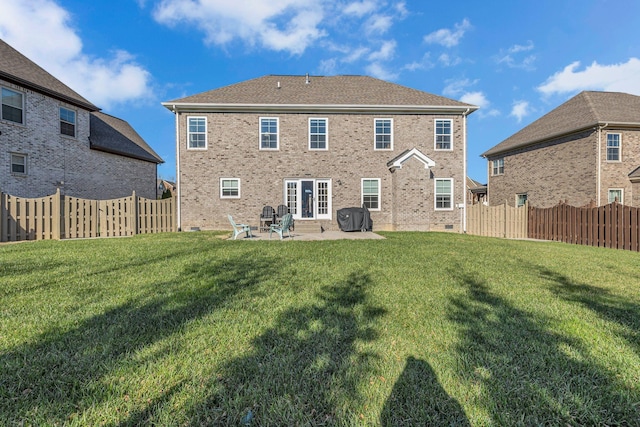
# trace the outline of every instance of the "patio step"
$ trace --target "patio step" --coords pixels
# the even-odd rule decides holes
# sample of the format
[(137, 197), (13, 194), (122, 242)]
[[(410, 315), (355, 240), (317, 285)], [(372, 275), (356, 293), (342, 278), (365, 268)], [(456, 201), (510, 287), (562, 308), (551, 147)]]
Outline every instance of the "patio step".
[[(321, 233), (321, 224), (317, 222), (301, 221), (299, 220), (295, 222), (294, 228), (295, 227), (294, 231), (300, 233)], [(324, 228), (327, 229), (326, 225)]]

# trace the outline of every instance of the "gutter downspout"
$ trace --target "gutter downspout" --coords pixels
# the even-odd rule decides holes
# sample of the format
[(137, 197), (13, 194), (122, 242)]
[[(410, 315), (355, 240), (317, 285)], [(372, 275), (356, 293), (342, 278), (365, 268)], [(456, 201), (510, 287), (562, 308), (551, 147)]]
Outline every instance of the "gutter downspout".
[(176, 105), (172, 105), (172, 109), (175, 115), (176, 121), (175, 125), (176, 127), (176, 180), (177, 194), (176, 213), (177, 231), (181, 231), (181, 193), (180, 170), (180, 161), (179, 138), (179, 115), (176, 109)]
[(597, 127), (598, 133), (598, 153), (597, 160), (598, 164), (597, 171), (597, 206), (601, 206), (601, 175), (602, 159), (601, 140), (602, 130), (607, 127), (609, 123), (605, 123), (604, 125), (600, 125)]
[(467, 136), (466, 123), (467, 117), (470, 111), (470, 108), (466, 108), (468, 109), (462, 114), (463, 118), (463, 186), (462, 184), (463, 192), (463, 207), (462, 230), (466, 235), (467, 229), (467, 205), (466, 201), (467, 197), (466, 185), (467, 173)]

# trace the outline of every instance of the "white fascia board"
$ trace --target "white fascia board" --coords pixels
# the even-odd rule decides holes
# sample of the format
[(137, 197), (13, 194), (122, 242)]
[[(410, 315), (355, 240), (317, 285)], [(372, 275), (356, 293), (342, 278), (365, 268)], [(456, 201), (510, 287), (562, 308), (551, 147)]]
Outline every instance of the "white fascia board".
[(227, 104), (205, 103), (178, 103), (166, 102), (161, 104), (173, 112), (266, 112), (270, 111), (277, 112), (309, 112), (356, 113), (360, 112), (367, 113), (394, 113), (399, 114), (422, 113), (442, 113), (461, 114), (468, 111), (474, 111), (479, 107), (457, 106), (412, 105), (349, 105), (339, 104), (333, 105), (325, 104), (321, 105), (305, 104)]

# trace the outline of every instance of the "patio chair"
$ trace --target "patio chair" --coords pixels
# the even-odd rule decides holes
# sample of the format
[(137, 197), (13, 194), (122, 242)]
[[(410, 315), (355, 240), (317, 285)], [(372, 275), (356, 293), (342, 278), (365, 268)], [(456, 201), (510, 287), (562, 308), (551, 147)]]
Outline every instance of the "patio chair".
[[(289, 213), (289, 210), (288, 206), (281, 204), (276, 209), (276, 213), (277, 221), (281, 221), (284, 216)], [(290, 228), (292, 232), (296, 229), (294, 228), (295, 222), (293, 218), (292, 218)]]
[(243, 232), (247, 233), (245, 237), (253, 237), (251, 233), (251, 229), (250, 225), (242, 224), (236, 224), (231, 215), (228, 215), (228, 218), (233, 228), (233, 239), (236, 240), (237, 236)]
[(275, 212), (272, 206), (264, 206), (262, 212), (260, 216), (260, 231), (268, 231), (270, 226), (274, 222)]
[(291, 239), (290, 228), (292, 221), (292, 214), (285, 214), (280, 223), (276, 224), (271, 224), (269, 228), (269, 238), (271, 238), (272, 231), (273, 232), (277, 233), (282, 241), (283, 237), (283, 233), (286, 231)]

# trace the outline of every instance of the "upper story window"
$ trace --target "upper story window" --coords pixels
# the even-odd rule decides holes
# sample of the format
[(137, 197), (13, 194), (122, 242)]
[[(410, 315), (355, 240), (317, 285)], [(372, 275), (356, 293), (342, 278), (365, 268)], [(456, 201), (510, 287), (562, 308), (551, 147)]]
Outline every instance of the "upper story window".
[(380, 179), (376, 178), (362, 178), (362, 199), (361, 203), (369, 209), (372, 210), (380, 210)]
[(279, 126), (279, 118), (260, 118), (260, 149), (265, 150), (277, 150), (279, 147), (279, 134), (278, 130)]
[(504, 174), (504, 158), (500, 158), (492, 161), (492, 174), (493, 176), (500, 175)]
[(443, 179), (435, 179), (435, 210), (453, 210), (453, 180), (449, 178)]
[(60, 133), (64, 135), (75, 137), (76, 125), (76, 112), (72, 110), (62, 107), (60, 107), (59, 117), (60, 121)]
[(24, 94), (3, 87), (1, 90), (1, 102), (2, 106), (1, 117), (2, 119), (22, 124), (24, 123)]
[(384, 119), (375, 119), (375, 150), (393, 150), (393, 119)]
[(206, 117), (188, 117), (188, 149), (207, 149), (207, 122)]
[(220, 198), (240, 198), (240, 179), (234, 178), (220, 178)]
[(621, 135), (616, 133), (615, 134), (609, 133), (607, 135), (607, 161), (620, 161), (621, 159), (620, 153), (621, 143)]
[(435, 121), (435, 150), (452, 150), (452, 120), (447, 120), (440, 119)]
[(11, 153), (10, 158), (11, 156), (11, 173), (19, 175), (27, 175), (27, 156), (23, 154)]
[(328, 137), (327, 130), (327, 119), (323, 118), (309, 118), (309, 150), (327, 150), (327, 141)]

